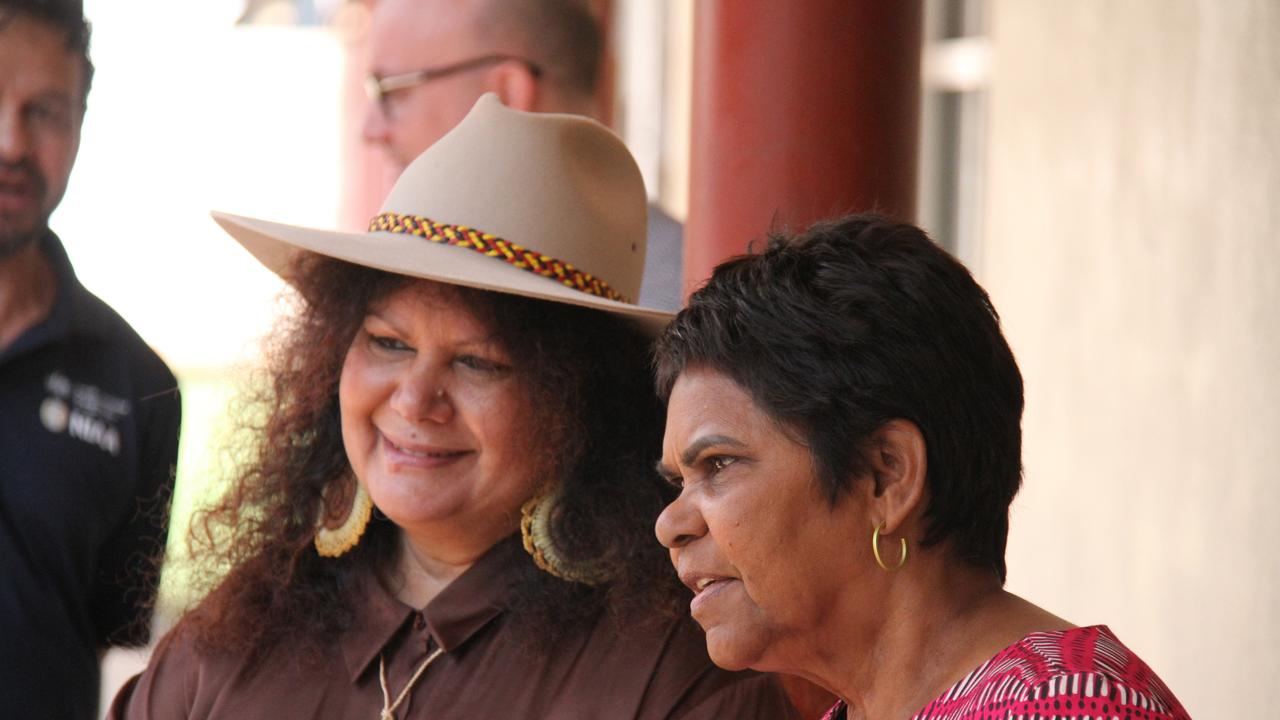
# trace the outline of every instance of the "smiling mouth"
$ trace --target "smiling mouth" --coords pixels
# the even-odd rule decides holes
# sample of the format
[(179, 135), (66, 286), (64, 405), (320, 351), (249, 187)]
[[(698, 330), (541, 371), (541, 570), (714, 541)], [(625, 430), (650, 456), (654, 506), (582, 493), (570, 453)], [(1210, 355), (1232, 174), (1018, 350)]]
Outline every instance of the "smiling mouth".
[(457, 451), (416, 451), (400, 446), (389, 440), (387, 440), (388, 445), (397, 452), (411, 457), (437, 459), (458, 457), (467, 453), (468, 451), (461, 450)]
[(382, 440), (385, 444), (387, 459), (393, 466), (400, 466), (437, 467), (449, 464), (472, 453), (472, 450), (459, 450), (437, 449), (426, 450), (409, 448), (399, 445), (383, 435)]

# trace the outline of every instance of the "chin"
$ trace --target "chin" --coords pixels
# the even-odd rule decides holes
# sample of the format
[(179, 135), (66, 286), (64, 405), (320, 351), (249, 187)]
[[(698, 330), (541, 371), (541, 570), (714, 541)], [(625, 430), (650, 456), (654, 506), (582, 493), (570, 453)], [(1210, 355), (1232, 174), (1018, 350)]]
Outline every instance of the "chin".
[(726, 670), (737, 671), (748, 669), (758, 669), (766, 644), (761, 636), (721, 627), (714, 627), (706, 632), (706, 639), (708, 654), (713, 663)]
[(426, 495), (412, 483), (398, 482), (390, 482), (374, 478), (366, 485), (375, 506), (399, 527), (414, 527), (448, 520), (462, 511), (463, 500), (438, 491), (435, 495)]

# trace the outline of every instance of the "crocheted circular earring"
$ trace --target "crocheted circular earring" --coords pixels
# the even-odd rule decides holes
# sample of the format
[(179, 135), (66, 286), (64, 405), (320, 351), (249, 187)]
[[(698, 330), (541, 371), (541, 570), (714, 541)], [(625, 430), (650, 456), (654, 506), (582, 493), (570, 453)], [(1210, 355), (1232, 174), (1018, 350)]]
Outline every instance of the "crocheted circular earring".
[(524, 548), (539, 569), (563, 580), (594, 586), (608, 580), (609, 573), (602, 568), (572, 564), (565, 560), (558, 548), (552, 532), (552, 520), (556, 514), (559, 497), (558, 489), (536, 495), (524, 503), (521, 510), (521, 530)]
[[(339, 557), (357, 545), (372, 515), (372, 500), (364, 486), (352, 475), (328, 483), (322, 494), (322, 499), (316, 523), (316, 532), (314, 543), (318, 553), (324, 557)], [(330, 507), (335, 504), (340, 508), (346, 506), (348, 511), (342, 515), (331, 512)]]

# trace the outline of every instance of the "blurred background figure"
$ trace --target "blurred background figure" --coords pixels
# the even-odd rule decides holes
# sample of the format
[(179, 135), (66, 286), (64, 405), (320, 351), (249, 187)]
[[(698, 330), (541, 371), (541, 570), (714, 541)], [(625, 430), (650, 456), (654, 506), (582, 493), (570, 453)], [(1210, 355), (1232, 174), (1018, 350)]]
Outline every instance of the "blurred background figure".
[(603, 58), (603, 35), (596, 20), (582, 0), (378, 0), (374, 3), (370, 30), (371, 68), (367, 84), (372, 101), (363, 126), (363, 139), (382, 148), (399, 170), (451, 129), (469, 112), (476, 99), (486, 92), (494, 92), (505, 105), (526, 111), (575, 113), (594, 117), (599, 114), (595, 94)]
[[(604, 55), (604, 37), (599, 23), (584, 0), (377, 0), (374, 4), (370, 34), (371, 70), (365, 84), (371, 99), (363, 125), (363, 139), (383, 149), (394, 167), (400, 169), (455, 126), (484, 92), (494, 92), (506, 106), (523, 111), (573, 113), (600, 119), (602, 109), (597, 94)], [(682, 228), (658, 207), (650, 205), (645, 279), (639, 302), (671, 311), (681, 305)]]
[[(48, 228), (49, 215), (61, 200), (77, 153), (93, 68), (88, 56), (89, 31), (79, 1), (0, 1), (0, 578), (0, 706), (30, 717), (93, 719), (98, 703), (99, 656), (110, 646), (146, 643), (158, 574), (150, 562), (164, 546), (167, 503), (173, 487), (180, 414), (176, 380), (168, 368), (120, 316), (80, 284), (59, 238)], [(94, 241), (108, 243), (133, 227), (100, 227)]]

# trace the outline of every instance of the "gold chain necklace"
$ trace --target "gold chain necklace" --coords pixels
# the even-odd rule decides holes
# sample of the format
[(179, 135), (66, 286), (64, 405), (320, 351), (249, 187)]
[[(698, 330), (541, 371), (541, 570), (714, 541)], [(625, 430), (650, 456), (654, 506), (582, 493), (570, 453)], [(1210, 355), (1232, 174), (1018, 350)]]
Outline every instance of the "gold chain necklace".
[(386, 675), (385, 656), (380, 654), (380, 681), (384, 702), (379, 720), (396, 720), (394, 712), (400, 705), (418, 680), (430, 664), (445, 651), (441, 646), (434, 650), (420, 665), (411, 678), (393, 702), (391, 702)]

